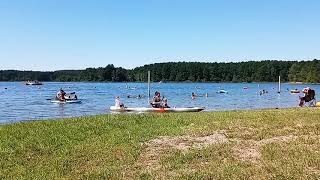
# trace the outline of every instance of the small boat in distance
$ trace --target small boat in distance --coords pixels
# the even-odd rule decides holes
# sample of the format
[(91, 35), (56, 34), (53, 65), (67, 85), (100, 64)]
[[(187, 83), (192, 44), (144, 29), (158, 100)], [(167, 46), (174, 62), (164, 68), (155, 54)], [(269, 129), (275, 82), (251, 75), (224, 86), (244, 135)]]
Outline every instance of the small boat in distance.
[(293, 89), (295, 90), (290, 90), (291, 93), (300, 93), (301, 91), (297, 89)]
[(228, 93), (228, 91), (224, 90), (218, 90), (217, 93)]
[(34, 81), (29, 81), (29, 79), (26, 83), (26, 85), (44, 85), (42, 83), (36, 80)]

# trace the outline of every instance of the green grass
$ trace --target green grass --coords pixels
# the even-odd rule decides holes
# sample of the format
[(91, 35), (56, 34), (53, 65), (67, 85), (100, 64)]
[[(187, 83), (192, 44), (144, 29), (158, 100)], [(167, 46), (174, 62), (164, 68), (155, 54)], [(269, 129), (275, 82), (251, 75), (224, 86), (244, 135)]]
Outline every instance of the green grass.
[[(58, 178), (75, 179), (99, 179), (103, 178), (112, 179), (181, 179), (311, 179), (320, 179), (320, 110), (316, 108), (300, 109), (265, 110), (189, 113), (122, 115), (103, 115), (53, 120), (24, 122), (0, 126), (0, 179), (54, 179)], [(228, 142), (211, 144), (198, 149), (192, 146), (186, 151), (180, 150), (168, 144), (164, 144), (156, 146), (148, 145), (149, 140), (176, 137), (201, 137), (211, 135), (217, 132), (225, 136)], [(238, 153), (250, 148), (257, 152), (260, 156), (251, 158), (244, 158)], [(195, 142), (185, 140), (189, 145)], [(285, 137), (282, 141), (276, 138)]]

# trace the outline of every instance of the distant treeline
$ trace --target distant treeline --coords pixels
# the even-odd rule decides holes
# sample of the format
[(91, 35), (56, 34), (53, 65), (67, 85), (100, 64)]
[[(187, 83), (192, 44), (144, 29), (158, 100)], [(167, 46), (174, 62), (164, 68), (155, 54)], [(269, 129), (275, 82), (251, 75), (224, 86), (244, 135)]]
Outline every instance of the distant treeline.
[(84, 70), (64, 70), (51, 72), (29, 71), (4, 70), (0, 71), (0, 81), (24, 81), (28, 80), (51, 81), (96, 81), (101, 82), (105, 81), (116, 82), (138, 82), (147, 81), (147, 71), (151, 71), (151, 81), (198, 82), (273, 82), (278, 81), (278, 76), (281, 76), (282, 81), (291, 82), (301, 82), (320, 83), (320, 60), (316, 60), (311, 61), (280, 61), (274, 60), (228, 63), (224, 63), (184, 62), (178, 62), (158, 63), (146, 65), (129, 70), (119, 67), (115, 67), (111, 64), (105, 67), (95, 68), (88, 68)]

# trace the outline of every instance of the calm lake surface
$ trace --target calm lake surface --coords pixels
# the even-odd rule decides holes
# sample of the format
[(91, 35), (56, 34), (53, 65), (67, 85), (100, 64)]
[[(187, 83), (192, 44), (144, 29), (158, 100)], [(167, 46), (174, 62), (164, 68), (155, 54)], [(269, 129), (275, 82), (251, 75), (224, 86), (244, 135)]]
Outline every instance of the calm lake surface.
[[(10, 123), (18, 121), (40, 119), (60, 118), (86, 115), (105, 114), (111, 113), (108, 108), (114, 104), (114, 98), (119, 95), (123, 103), (129, 107), (148, 107), (147, 83), (89, 83), (69, 82), (65, 83), (57, 82), (46, 82), (41, 86), (27, 86), (20, 82), (0, 82), (0, 123)], [(320, 85), (296, 84), (282, 84), (282, 93), (278, 95), (278, 83), (178, 83), (151, 83), (151, 97), (156, 90), (161, 91), (161, 96), (168, 97), (170, 107), (193, 107), (191, 106), (205, 107), (207, 111), (239, 110), (248, 109), (275, 108), (297, 107), (298, 102), (298, 96), (304, 94), (292, 94), (286, 89), (302, 89), (307, 86), (315, 89), (317, 98), (319, 99)], [(67, 92), (76, 92), (78, 96), (83, 102), (80, 104), (55, 104), (46, 99), (52, 98), (61, 87)], [(221, 89), (228, 91), (228, 94), (219, 94), (215, 92)], [(199, 95), (196, 99), (192, 100), (191, 95), (192, 91)], [(259, 91), (264, 89), (269, 92), (260, 96)], [(140, 94), (143, 98), (135, 98)], [(204, 97), (205, 93), (208, 93), (208, 97)], [(126, 97), (130, 94), (131, 98)]]

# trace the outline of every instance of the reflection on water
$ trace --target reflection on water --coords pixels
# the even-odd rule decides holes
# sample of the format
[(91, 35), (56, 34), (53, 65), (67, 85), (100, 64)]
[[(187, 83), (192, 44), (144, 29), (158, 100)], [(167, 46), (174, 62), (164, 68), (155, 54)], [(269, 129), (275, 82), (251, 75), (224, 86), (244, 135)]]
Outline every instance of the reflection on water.
[[(118, 95), (127, 107), (149, 107), (148, 98), (147, 83), (78, 83), (74, 82), (64, 83), (48, 82), (41, 86), (27, 86), (19, 82), (0, 82), (0, 123), (5, 123), (26, 120), (39, 119), (60, 118), (86, 115), (110, 113), (109, 107), (114, 104), (114, 97)], [(286, 84), (282, 84), (282, 94), (277, 94), (278, 88), (277, 83), (180, 83), (151, 83), (151, 95), (157, 90), (161, 92), (161, 96), (168, 98), (170, 107), (189, 107), (196, 106), (205, 107), (207, 111), (237, 110), (242, 109), (275, 108), (295, 107), (298, 103), (298, 98), (300, 94), (292, 94), (287, 90), (296, 89), (301, 89), (307, 86), (315, 89), (317, 96), (320, 91), (320, 85)], [(61, 87), (67, 92), (76, 92), (78, 96), (83, 102), (80, 104), (59, 104), (51, 103), (49, 99), (53, 97)], [(190, 96), (193, 91), (197, 95), (193, 100)], [(229, 93), (216, 93), (221, 90), (225, 90)], [(268, 93), (260, 93), (263, 90)]]

